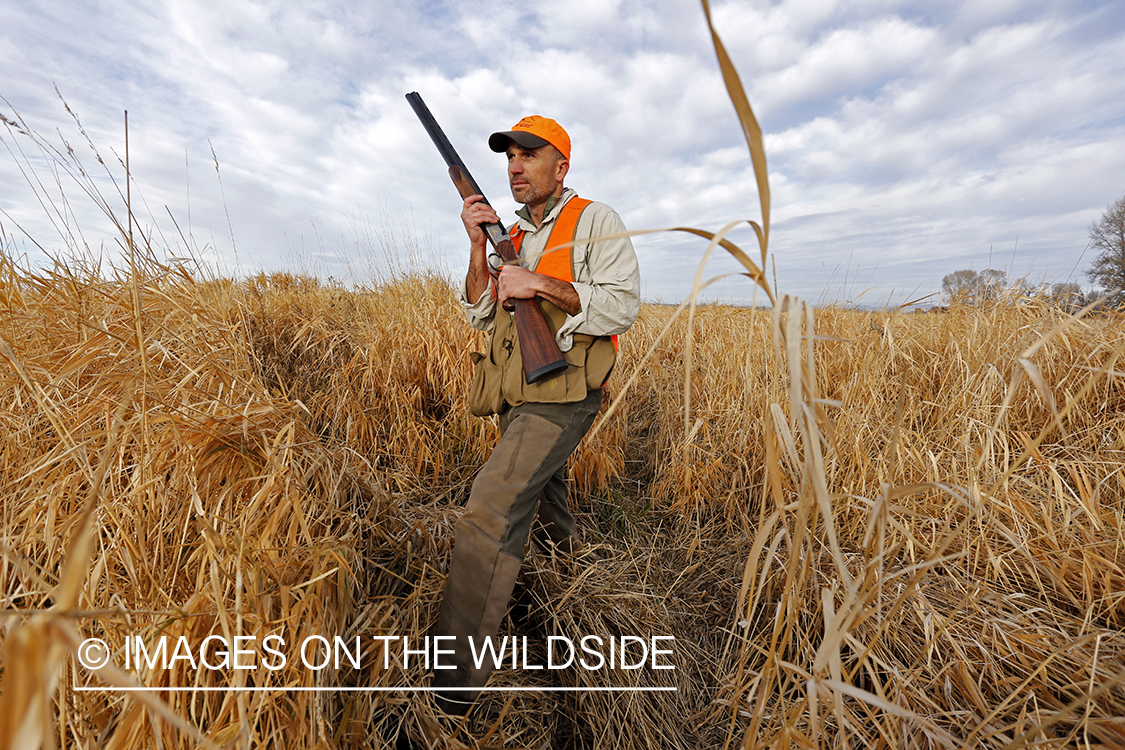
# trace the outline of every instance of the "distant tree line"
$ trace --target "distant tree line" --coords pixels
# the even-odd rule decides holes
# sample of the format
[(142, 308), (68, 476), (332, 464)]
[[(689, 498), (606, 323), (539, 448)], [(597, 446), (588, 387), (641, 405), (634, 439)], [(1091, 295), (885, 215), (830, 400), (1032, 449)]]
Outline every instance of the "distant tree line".
[[(1067, 311), (1074, 312), (1106, 295), (1103, 291), (1098, 289), (1083, 290), (1077, 282), (1062, 282), (1036, 288), (1022, 279), (1009, 283), (1007, 272), (990, 268), (980, 272), (964, 269), (946, 275), (943, 279), (942, 290), (950, 304), (976, 306), (996, 303), (1005, 299), (1013, 300), (1037, 298), (1051, 301)], [(1107, 305), (1104, 299), (1099, 307)]]
[(1101, 299), (1099, 306), (1117, 310), (1125, 305), (1125, 194), (1107, 207), (1100, 220), (1089, 226), (1089, 245), (1096, 253), (1086, 277), (1097, 286), (1084, 291), (1078, 283), (1071, 281), (1055, 283), (1043, 288), (1033, 288), (1021, 279), (1009, 284), (1007, 271), (992, 269), (986, 269), (980, 272), (964, 269), (946, 275), (942, 282), (942, 290), (950, 304), (980, 305), (998, 302), (1007, 295), (1017, 298), (1039, 297), (1050, 300), (1068, 311), (1075, 311)]
[(987, 269), (979, 273), (973, 270), (963, 269), (944, 276), (942, 284), (943, 291), (951, 304), (975, 305), (998, 301), (1003, 293), (1008, 289), (1007, 273), (1001, 270)]

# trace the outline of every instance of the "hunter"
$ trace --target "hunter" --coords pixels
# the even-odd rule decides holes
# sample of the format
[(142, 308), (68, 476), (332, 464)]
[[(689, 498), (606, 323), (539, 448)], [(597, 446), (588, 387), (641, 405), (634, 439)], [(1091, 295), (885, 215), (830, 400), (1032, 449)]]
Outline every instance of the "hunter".
[[(468, 639), (480, 650), (486, 637), (496, 637), (507, 608), (533, 527), (537, 540), (567, 555), (578, 547), (578, 534), (568, 502), (566, 463), (593, 423), (602, 403), (603, 387), (616, 361), (617, 337), (631, 326), (639, 311), (640, 276), (637, 258), (628, 237), (599, 238), (626, 232), (620, 216), (608, 205), (583, 199), (563, 184), (570, 168), (571, 142), (567, 132), (552, 119), (529, 115), (507, 131), (491, 134), (488, 145), (494, 152), (506, 154), (512, 198), (523, 205), (511, 230), (519, 264), (491, 262), (483, 224), (500, 222), (500, 218), (479, 194), (466, 198), (460, 215), (471, 242), (469, 268), (458, 296), (472, 327), (493, 332), (488, 352), (475, 356), (474, 386), (469, 398), (475, 414), (498, 413), (501, 439), (474, 481), (465, 510), (456, 525), (455, 542), (435, 635), (454, 636), (453, 656), (444, 658), (457, 668), (434, 670), (434, 687), (460, 689), (438, 692), (438, 705), (448, 714), (465, 714), (487, 681), (492, 667), (475, 668)], [(510, 300), (537, 297), (568, 363), (564, 371), (528, 385), (525, 381)]]

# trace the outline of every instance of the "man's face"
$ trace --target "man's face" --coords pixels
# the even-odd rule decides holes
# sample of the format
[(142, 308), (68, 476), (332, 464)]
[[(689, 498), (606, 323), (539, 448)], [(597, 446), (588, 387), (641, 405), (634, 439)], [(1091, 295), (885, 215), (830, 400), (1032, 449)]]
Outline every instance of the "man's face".
[(534, 205), (545, 202), (549, 197), (559, 192), (569, 163), (551, 146), (547, 145), (534, 149), (528, 149), (511, 142), (507, 151), (509, 179), (513, 198), (520, 203)]

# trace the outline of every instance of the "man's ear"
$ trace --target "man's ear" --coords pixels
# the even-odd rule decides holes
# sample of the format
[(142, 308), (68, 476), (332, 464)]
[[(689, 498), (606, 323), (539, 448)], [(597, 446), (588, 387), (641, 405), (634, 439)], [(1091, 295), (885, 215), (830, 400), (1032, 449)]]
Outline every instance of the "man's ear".
[(563, 157), (556, 162), (556, 178), (557, 182), (562, 183), (569, 170), (569, 161)]

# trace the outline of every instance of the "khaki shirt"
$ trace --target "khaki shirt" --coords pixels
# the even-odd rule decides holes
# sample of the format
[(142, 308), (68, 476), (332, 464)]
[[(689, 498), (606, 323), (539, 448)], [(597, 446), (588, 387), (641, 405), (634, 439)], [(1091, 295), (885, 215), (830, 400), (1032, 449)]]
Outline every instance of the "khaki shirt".
[[(630, 240), (626, 237), (578, 244), (573, 247), (574, 287), (579, 297), (581, 309), (577, 315), (569, 316), (556, 332), (556, 340), (564, 353), (572, 348), (574, 333), (606, 336), (624, 333), (632, 324), (638, 315), (640, 303), (640, 278), (638, 261)], [(546, 246), (556, 219), (565, 203), (578, 194), (567, 187), (560, 200), (553, 205), (538, 228), (532, 224), (526, 211), (521, 211), (517, 223), (524, 232), (518, 260), (521, 266), (530, 270), (534, 269)], [(623, 222), (613, 209), (603, 203), (593, 202), (582, 214), (576, 228), (576, 238), (592, 238), (626, 231)], [(468, 300), (465, 281), (461, 282), (458, 297), (472, 326), (481, 330), (492, 330), (496, 304), (489, 287), (475, 303)]]

